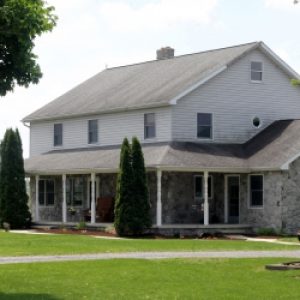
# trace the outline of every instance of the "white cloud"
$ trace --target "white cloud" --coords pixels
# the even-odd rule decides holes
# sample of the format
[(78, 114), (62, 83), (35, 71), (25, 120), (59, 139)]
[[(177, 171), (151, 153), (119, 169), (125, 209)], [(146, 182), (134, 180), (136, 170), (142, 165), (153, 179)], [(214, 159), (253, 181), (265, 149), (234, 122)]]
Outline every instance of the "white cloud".
[(290, 54), (289, 51), (282, 47), (279, 47), (274, 49), (275, 53), (279, 55), (281, 59), (282, 58), (285, 62), (286, 60), (286, 62), (291, 60)]
[(296, 5), (294, 5), (294, 0), (265, 0), (265, 6), (268, 8), (276, 9), (283, 10), (281, 9), (288, 10), (299, 11), (300, 4)]
[(210, 24), (213, 19), (213, 14), (218, 2), (217, 0), (159, 0), (161, 1), (149, 3), (139, 8), (135, 8), (123, 2), (107, 2), (101, 5), (100, 6), (100, 13), (110, 27), (116, 30), (125, 31), (139, 31), (147, 29), (156, 30), (161, 30), (174, 25), (187, 23), (202, 24)]

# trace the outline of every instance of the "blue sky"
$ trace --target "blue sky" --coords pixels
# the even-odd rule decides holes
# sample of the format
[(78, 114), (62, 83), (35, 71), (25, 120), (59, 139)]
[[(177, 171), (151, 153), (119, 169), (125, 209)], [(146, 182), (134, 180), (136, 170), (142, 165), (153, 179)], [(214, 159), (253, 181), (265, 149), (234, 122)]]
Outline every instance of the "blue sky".
[(89, 77), (102, 70), (108, 65), (109, 67), (147, 60), (155, 59), (155, 50), (163, 46), (172, 46), (176, 50), (175, 55), (202, 51), (208, 49), (262, 40), (297, 71), (300, 73), (300, 40), (299, 36), (300, 18), (300, 4), (293, 6), (293, 0), (157, 0), (150, 1), (141, 0), (48, 0), (49, 4), (54, 5), (59, 19), (58, 24), (52, 33), (44, 35), (37, 40), (35, 50), (44, 75), (39, 85), (32, 85), (28, 88), (16, 88), (15, 92), (0, 99), (0, 139), (8, 127), (18, 127), (22, 135), (24, 147), (24, 156), (27, 157), (29, 152), (29, 130), (20, 121), (23, 117), (47, 103)]

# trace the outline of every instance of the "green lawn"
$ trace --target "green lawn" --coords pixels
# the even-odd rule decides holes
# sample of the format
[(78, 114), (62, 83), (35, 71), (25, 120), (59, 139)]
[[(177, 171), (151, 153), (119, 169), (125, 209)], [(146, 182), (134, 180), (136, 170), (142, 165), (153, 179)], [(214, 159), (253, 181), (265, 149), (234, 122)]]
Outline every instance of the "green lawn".
[(53, 254), (71, 254), (90, 253), (113, 252), (155, 251), (203, 251), (214, 250), (218, 251), (225, 250), (283, 250), (300, 249), (300, 245), (296, 246), (282, 245), (259, 242), (232, 241), (226, 240), (203, 240), (189, 239), (185, 240), (175, 239), (158, 240), (150, 239), (131, 239), (116, 240), (98, 239), (90, 236), (72, 235), (34, 235), (10, 233), (0, 232), (0, 256), (44, 255)]
[(15, 265), (2, 265), (0, 269), (0, 299), (11, 300), (33, 300), (41, 299), (48, 300), (71, 299), (167, 299), (226, 299), (230, 300), (239, 299), (290, 299), (299, 299), (300, 291), (300, 271), (265, 271), (265, 264), (287, 261), (287, 259), (273, 259), (179, 259), (161, 260), (118, 260), (50, 263), (21, 264)]

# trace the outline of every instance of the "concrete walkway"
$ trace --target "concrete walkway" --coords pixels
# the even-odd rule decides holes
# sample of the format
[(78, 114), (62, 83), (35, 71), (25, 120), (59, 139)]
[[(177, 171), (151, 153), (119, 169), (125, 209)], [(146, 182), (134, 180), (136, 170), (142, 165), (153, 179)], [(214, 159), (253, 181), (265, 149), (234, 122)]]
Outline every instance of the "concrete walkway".
[(300, 243), (299, 242), (295, 242), (281, 241), (277, 239), (273, 239), (257, 238), (246, 238), (246, 241), (253, 242), (261, 242), (272, 243), (284, 245), (291, 245), (300, 246)]
[(230, 251), (186, 252), (138, 252), (116, 253), (83, 254), (81, 255), (62, 255), (40, 256), (7, 257), (0, 257), (0, 264), (30, 263), (37, 262), (49, 262), (72, 261), (100, 260), (117, 259), (157, 259), (180, 258), (266, 258), (270, 257), (291, 258), (300, 258), (300, 250), (294, 250), (292, 251)]

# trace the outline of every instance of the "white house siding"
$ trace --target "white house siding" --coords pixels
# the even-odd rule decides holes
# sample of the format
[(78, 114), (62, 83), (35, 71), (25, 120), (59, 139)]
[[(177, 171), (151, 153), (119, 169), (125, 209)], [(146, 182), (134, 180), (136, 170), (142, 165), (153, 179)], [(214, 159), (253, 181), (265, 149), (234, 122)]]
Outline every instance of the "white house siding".
[[(127, 136), (130, 140), (132, 136), (137, 136), (141, 142), (156, 142), (169, 141), (171, 138), (171, 109), (167, 107), (165, 108), (161, 108), (142, 110), (137, 110), (128, 112), (109, 114), (105, 114), (82, 118), (51, 121), (34, 123), (31, 123), (30, 136), (31, 140), (30, 147), (30, 157), (56, 149), (70, 149), (86, 147), (91, 147), (88, 143), (88, 120), (93, 119), (98, 119), (98, 124), (99, 142), (97, 146), (117, 145), (122, 143), (123, 138)], [(156, 113), (156, 138), (144, 140), (144, 113)], [(63, 147), (53, 147), (53, 123), (63, 123)]]
[[(292, 86), (287, 75), (259, 50), (255, 50), (239, 60), (222, 73), (180, 100), (178, 100), (177, 105), (173, 106), (172, 127), (172, 135), (174, 140), (189, 141), (202, 141), (196, 138), (197, 130), (197, 112), (213, 113), (213, 138), (212, 142), (225, 143), (243, 143), (263, 129), (275, 120), (281, 119), (300, 118), (300, 88)], [(252, 83), (250, 79), (250, 61), (263, 61), (263, 83)], [(252, 120), (256, 115), (262, 119), (262, 126), (258, 129), (253, 127)]]

